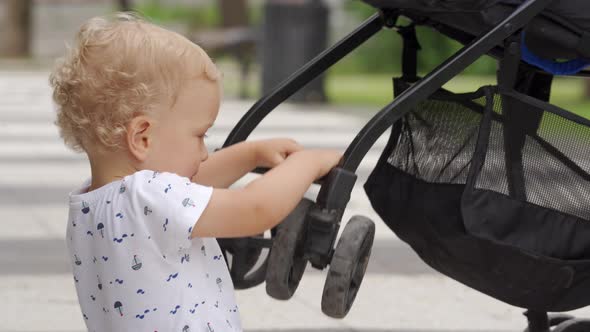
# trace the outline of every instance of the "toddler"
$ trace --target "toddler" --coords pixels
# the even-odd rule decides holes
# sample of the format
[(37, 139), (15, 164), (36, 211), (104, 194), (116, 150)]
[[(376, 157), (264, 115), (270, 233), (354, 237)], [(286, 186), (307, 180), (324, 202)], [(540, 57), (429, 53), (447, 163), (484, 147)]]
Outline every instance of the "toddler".
[[(89, 331), (218, 331), (241, 331), (239, 314), (229, 273), (215, 237), (244, 237), (262, 233), (278, 224), (295, 207), (314, 180), (324, 175), (340, 161), (340, 153), (327, 150), (304, 150), (294, 141), (287, 139), (244, 142), (215, 152), (209, 157), (204, 141), (208, 129), (215, 123), (220, 103), (220, 76), (213, 62), (201, 48), (179, 35), (147, 22), (134, 15), (121, 13), (109, 18), (93, 18), (81, 27), (74, 44), (49, 77), (57, 107), (57, 124), (66, 145), (87, 155), (92, 177), (70, 194), (66, 241), (72, 264), (74, 281), (84, 321)], [(225, 189), (257, 166), (273, 169), (240, 189)]]

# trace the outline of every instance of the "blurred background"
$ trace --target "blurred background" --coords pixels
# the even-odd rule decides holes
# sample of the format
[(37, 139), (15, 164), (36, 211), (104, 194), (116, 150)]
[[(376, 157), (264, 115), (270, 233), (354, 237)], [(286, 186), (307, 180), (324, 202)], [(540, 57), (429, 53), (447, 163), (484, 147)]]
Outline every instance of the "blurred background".
[[(17, 60), (8, 67), (20, 65), (50, 66), (54, 58), (63, 52), (65, 41), (71, 40), (74, 31), (87, 18), (120, 10), (135, 10), (159, 24), (183, 34), (204, 47), (224, 71), (226, 95), (230, 97), (258, 98), (308, 60), (341, 38), (374, 12), (372, 8), (357, 0), (330, 0), (316, 1), (294, 0), (34, 0), (1, 0), (0, 5), (0, 56)], [(397, 34), (390, 31), (378, 35), (327, 72), (325, 76), (315, 81), (290, 100), (297, 102), (321, 102), (339, 105), (383, 105), (391, 100), (391, 77), (400, 71), (401, 40)], [(458, 49), (459, 45), (438, 34), (426, 29), (420, 29), (419, 36), (423, 48), (419, 60), (421, 71), (426, 72)], [(568, 109), (583, 110), (590, 95), (590, 83), (584, 84), (583, 79), (555, 85), (554, 101)], [(475, 82), (492, 82), (495, 71), (495, 62), (484, 57), (468, 69), (462, 77), (452, 82), (460, 89), (469, 90)]]
[[(90, 175), (86, 158), (65, 148), (53, 123), (55, 116), (47, 77), (57, 56), (61, 56), (80, 25), (89, 18), (119, 11), (133, 10), (164, 27), (178, 32), (202, 46), (213, 58), (223, 73), (224, 97), (219, 118), (210, 133), (207, 144), (210, 149), (220, 147), (231, 129), (254, 102), (316, 55), (342, 38), (374, 13), (373, 9), (359, 0), (0, 0), (0, 224), (0, 332), (84, 331), (84, 324), (78, 305), (64, 241), (67, 218), (67, 194)], [(275, 331), (454, 332), (461, 331), (518, 331), (525, 327), (521, 309), (512, 307), (476, 292), (430, 269), (382, 223), (372, 209), (361, 188), (384, 147), (387, 137), (382, 137), (365, 158), (358, 171), (359, 178), (343, 221), (355, 214), (365, 215), (376, 221), (377, 233), (367, 273), (352, 310), (344, 320), (330, 319), (321, 313), (320, 303), (326, 272), (308, 268), (295, 296), (289, 301), (276, 301), (266, 295), (264, 286), (237, 292), (245, 331)], [(293, 137), (307, 147), (326, 147), (344, 150), (371, 116), (392, 100), (392, 78), (400, 73), (401, 39), (394, 31), (384, 30), (296, 94), (270, 114), (254, 132), (251, 138)], [(585, 117), (590, 114), (590, 80), (557, 77), (553, 86), (552, 102)], [(458, 49), (459, 45), (429, 30), (418, 28), (422, 50), (419, 56), (420, 72), (425, 74)], [(495, 82), (496, 62), (483, 57), (445, 86), (454, 92), (467, 92)], [(590, 317), (587, 310), (580, 315)]]

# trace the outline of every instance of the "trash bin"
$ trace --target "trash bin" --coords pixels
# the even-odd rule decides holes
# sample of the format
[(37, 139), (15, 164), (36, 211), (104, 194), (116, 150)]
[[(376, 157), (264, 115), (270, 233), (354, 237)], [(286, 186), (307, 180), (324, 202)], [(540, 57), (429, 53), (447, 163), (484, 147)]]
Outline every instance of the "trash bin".
[[(261, 60), (262, 66), (262, 92), (266, 94), (306, 63), (324, 50), (327, 46), (328, 8), (319, 0), (268, 0), (264, 6), (264, 20), (262, 30)], [(288, 100), (294, 102), (326, 102), (324, 75), (321, 75), (301, 89)]]

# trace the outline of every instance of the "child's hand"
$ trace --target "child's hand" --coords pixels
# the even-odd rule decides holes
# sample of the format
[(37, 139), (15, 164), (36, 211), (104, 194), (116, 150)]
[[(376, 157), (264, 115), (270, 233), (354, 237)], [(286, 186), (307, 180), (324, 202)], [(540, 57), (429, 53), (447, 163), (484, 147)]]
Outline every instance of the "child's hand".
[(307, 159), (309, 163), (313, 163), (317, 165), (318, 169), (318, 174), (317, 178), (320, 178), (324, 176), (340, 163), (343, 155), (340, 151), (327, 149), (312, 149), (308, 150), (305, 150), (297, 153), (293, 156), (299, 155)]
[(304, 148), (295, 141), (291, 139), (270, 139), (268, 140), (254, 141), (257, 166), (260, 167), (273, 168), (281, 163), (292, 153), (302, 150)]
[(324, 176), (325, 175), (331, 171), (334, 167), (338, 166), (343, 156), (343, 155), (340, 151), (332, 150), (318, 150), (318, 152), (321, 156), (324, 163), (323, 164), (324, 167), (321, 169), (321, 173), (320, 177)]
[(305, 150), (290, 153), (301, 148), (298, 144), (290, 140), (273, 140), (260, 142), (261, 156), (267, 156), (260, 160), (265, 160), (265, 165), (274, 165), (288, 153), (292, 154), (279, 165), (242, 188), (232, 190), (228, 189), (214, 189), (209, 203), (190, 234), (194, 237), (220, 237), (225, 238), (251, 236), (261, 233), (276, 226), (295, 208), (311, 185), (315, 180), (325, 175), (340, 162), (342, 155), (339, 151), (321, 149)]

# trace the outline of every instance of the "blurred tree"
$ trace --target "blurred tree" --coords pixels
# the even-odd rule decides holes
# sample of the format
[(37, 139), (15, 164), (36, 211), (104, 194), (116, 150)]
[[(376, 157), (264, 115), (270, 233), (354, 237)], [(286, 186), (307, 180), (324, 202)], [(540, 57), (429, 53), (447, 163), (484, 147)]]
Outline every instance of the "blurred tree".
[(0, 2), (0, 6), (3, 6), (2, 10), (3, 16), (0, 20), (0, 56), (9, 57), (25, 57), (30, 55), (31, 33), (31, 25), (32, 21), (31, 17), (32, 5), (32, 0), (5, 0)]
[(133, 3), (133, 1), (131, 0), (116, 0), (118, 7), (120, 11), (132, 11)]
[[(402, 46), (402, 39), (394, 32), (385, 30), (374, 36), (345, 60), (348, 65), (347, 71), (370, 73), (401, 72), (401, 63), (400, 59)], [(423, 49), (418, 55), (419, 68), (421, 72), (427, 72), (456, 52), (462, 45), (427, 27), (417, 26), (418, 38)], [(465, 71), (466, 74), (491, 75), (495, 73), (496, 64), (494, 60), (484, 56), (479, 59)], [(364, 20), (376, 12), (374, 8), (359, 1), (347, 1), (345, 7), (352, 17)], [(400, 17), (399, 24), (404, 25), (410, 22)]]

